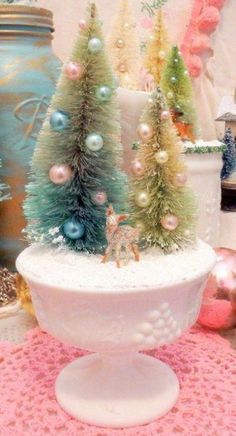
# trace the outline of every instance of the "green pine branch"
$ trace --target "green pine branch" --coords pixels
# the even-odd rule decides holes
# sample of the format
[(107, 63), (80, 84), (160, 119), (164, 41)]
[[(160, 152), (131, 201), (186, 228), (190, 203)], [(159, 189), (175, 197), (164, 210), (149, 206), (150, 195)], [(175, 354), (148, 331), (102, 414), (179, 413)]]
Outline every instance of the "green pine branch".
[(155, 11), (163, 6), (167, 1), (168, 0), (152, 0), (151, 2), (149, 1), (142, 1), (141, 6), (142, 4), (142, 9), (141, 7), (142, 12), (147, 12), (149, 15), (151, 17), (155, 15)]

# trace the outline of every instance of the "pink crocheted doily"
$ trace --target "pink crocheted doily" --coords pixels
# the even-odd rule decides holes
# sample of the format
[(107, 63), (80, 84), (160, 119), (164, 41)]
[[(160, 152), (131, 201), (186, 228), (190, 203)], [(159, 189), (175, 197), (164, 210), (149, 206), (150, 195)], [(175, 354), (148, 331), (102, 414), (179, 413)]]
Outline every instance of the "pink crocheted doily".
[(169, 414), (157, 421), (145, 426), (128, 429), (115, 430), (101, 429), (81, 423), (70, 417), (60, 408), (55, 399), (54, 388), (55, 379), (62, 368), (69, 362), (84, 353), (63, 345), (55, 339), (36, 328), (27, 335), (26, 342), (20, 346), (4, 343), (0, 343), (0, 436), (7, 436), (61, 436), (153, 436), (160, 435), (169, 436), (173, 435), (196, 436), (236, 436), (236, 351), (232, 350), (228, 341), (214, 333), (195, 328), (183, 336), (177, 343), (163, 347), (150, 353), (171, 365), (177, 374), (181, 384), (181, 394), (178, 402)]

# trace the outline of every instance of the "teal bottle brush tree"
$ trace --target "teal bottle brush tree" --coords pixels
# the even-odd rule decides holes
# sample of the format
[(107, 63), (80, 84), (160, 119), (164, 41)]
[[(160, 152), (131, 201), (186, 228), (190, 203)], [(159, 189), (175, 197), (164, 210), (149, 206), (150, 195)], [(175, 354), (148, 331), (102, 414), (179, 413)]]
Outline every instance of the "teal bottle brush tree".
[(122, 212), (125, 198), (125, 176), (119, 168), (121, 156), (119, 114), (116, 103), (116, 86), (112, 71), (107, 59), (100, 23), (98, 19), (95, 4), (88, 6), (88, 19), (80, 22), (80, 33), (69, 61), (64, 68), (47, 117), (40, 134), (33, 159), (31, 180), (27, 187), (27, 196), (24, 206), (25, 214), (28, 221), (26, 233), (29, 240), (59, 246), (66, 246), (76, 251), (83, 251), (91, 253), (101, 253), (106, 245), (105, 226), (107, 205), (112, 203), (117, 213)]
[(171, 114), (168, 108), (164, 97), (159, 86), (150, 98), (138, 128), (138, 133), (140, 137), (140, 143), (137, 155), (132, 165), (133, 177), (131, 184), (131, 193), (130, 200), (133, 220), (136, 225), (140, 227), (141, 237), (144, 246), (159, 247), (166, 253), (184, 248), (195, 241), (195, 204), (193, 196), (186, 184), (187, 180), (186, 168), (181, 155), (182, 149), (182, 144), (171, 119)]

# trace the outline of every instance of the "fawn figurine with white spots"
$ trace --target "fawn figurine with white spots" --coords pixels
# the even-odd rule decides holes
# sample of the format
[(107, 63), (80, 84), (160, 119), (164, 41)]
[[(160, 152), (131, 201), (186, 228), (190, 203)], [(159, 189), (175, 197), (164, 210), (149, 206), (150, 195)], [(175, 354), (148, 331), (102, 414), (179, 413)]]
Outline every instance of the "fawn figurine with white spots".
[(139, 238), (140, 230), (129, 225), (118, 226), (121, 222), (127, 220), (129, 216), (128, 214), (121, 215), (117, 215), (114, 210), (111, 205), (107, 208), (106, 217), (106, 237), (108, 242), (108, 246), (105, 253), (101, 263), (107, 263), (114, 250), (117, 267), (120, 268), (121, 266), (121, 254), (122, 248), (126, 253), (127, 256), (129, 251), (133, 253), (136, 261), (138, 262), (140, 259), (139, 249), (137, 243)]

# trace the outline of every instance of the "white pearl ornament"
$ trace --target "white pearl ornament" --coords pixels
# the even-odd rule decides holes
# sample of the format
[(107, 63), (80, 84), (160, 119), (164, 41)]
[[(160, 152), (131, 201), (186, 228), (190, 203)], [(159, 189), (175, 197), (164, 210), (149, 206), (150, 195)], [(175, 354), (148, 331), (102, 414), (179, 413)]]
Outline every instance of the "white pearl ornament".
[(148, 207), (151, 201), (150, 197), (148, 193), (143, 191), (143, 192), (138, 193), (136, 196), (136, 202), (139, 207), (143, 208)]
[(169, 159), (168, 154), (165, 150), (161, 150), (163, 151), (160, 151), (155, 154), (155, 158), (157, 162), (157, 163), (161, 164), (161, 165), (166, 163), (168, 160)]
[(149, 140), (153, 136), (153, 132), (152, 128), (149, 124), (145, 123), (140, 123), (138, 127), (138, 133), (139, 137), (143, 140)]

